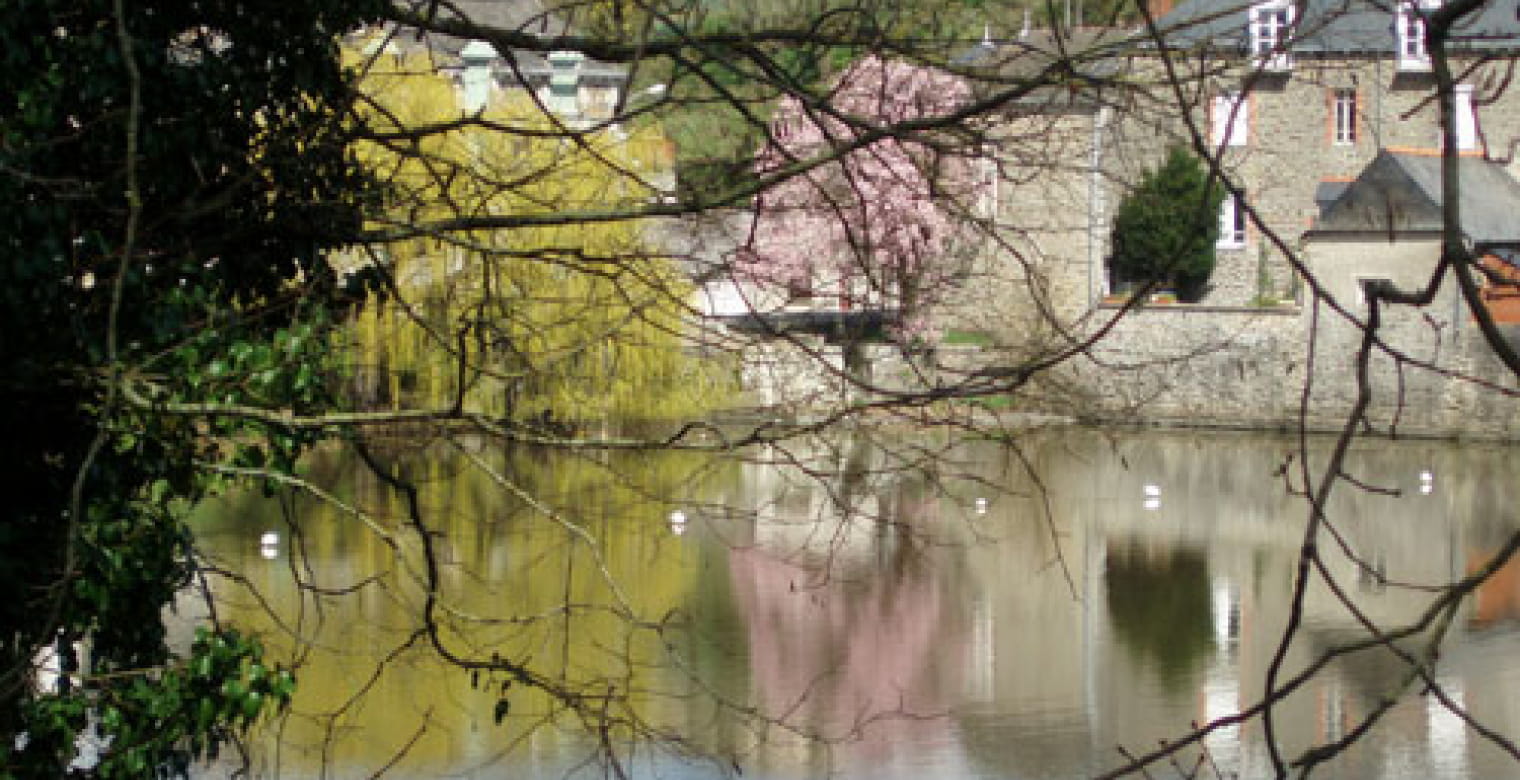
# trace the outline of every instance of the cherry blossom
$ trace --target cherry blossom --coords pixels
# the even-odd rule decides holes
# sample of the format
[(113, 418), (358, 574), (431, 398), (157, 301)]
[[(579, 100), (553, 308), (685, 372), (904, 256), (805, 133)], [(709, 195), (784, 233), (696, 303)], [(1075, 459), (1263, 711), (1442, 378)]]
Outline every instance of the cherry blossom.
[[(950, 115), (969, 101), (970, 90), (962, 79), (935, 69), (872, 56), (855, 63), (842, 74), (825, 102), (810, 106), (792, 96), (780, 102), (770, 125), (770, 141), (757, 154), (756, 169), (762, 176), (783, 173), (790, 167), (818, 163), (770, 188), (757, 198), (751, 239), (739, 257), (738, 270), (747, 282), (787, 290), (792, 296), (826, 300), (841, 309), (894, 308), (901, 310), (906, 330), (921, 332), (928, 327), (927, 311), (949, 291), (962, 264), (956, 259), (966, 231), (965, 208), (972, 168), (970, 158), (957, 150), (955, 139), (922, 126), (922, 121)], [(885, 130), (887, 136), (852, 149), (867, 134)], [(920, 127), (901, 128), (906, 121)]]

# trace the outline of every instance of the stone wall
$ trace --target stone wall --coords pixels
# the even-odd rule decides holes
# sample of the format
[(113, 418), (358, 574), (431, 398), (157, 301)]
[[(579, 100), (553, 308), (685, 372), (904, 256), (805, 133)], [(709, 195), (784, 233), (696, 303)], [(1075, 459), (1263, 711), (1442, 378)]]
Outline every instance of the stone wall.
[[(1355, 354), (1361, 330), (1324, 305), (1316, 316), (1311, 307), (1235, 308), (1156, 304), (1124, 313), (1118, 307), (1102, 307), (1086, 327), (1108, 331), (1086, 352), (1049, 370), (1015, 391), (1008, 410), (1092, 421), (1233, 428), (1296, 429), (1301, 422), (1318, 431), (1342, 428), (1357, 396)], [(1520, 438), (1520, 389), (1465, 316), (1445, 317), (1457, 301), (1448, 295), (1424, 311), (1393, 311), (1382, 333), (1386, 344), (1406, 359), (1402, 362), (1380, 352), (1370, 361), (1371, 400), (1366, 419), (1377, 430), (1406, 434)], [(976, 346), (946, 347), (929, 357), (907, 354), (892, 345), (864, 345), (854, 369), (841, 346), (822, 343), (769, 341), (744, 350), (746, 402), (788, 417), (814, 417), (901, 394), (958, 386), (984, 367), (1017, 367), (1032, 356), (1025, 350)], [(1361, 316), (1366, 308), (1355, 299), (1342, 302), (1350, 314)]]
[[(1088, 353), (1056, 369), (1056, 378), (1063, 387), (1078, 389), (1064, 394), (1068, 404), (1059, 404), (1059, 396), (1048, 399), (1056, 410), (1079, 418), (1166, 422), (1185, 421), (1198, 424), (1249, 427), (1278, 427), (1295, 418), (1306, 367), (1298, 310), (1213, 309), (1194, 306), (1165, 305), (1136, 309), (1124, 315)], [(1105, 326), (1122, 312), (1117, 308), (1101, 310), (1096, 326)]]
[[(1357, 369), (1354, 358), (1362, 331), (1324, 306), (1316, 318), (1311, 308), (1209, 310), (1203, 307), (1157, 306), (1130, 312), (1086, 357), (1058, 368), (1055, 378), (1069, 401), (1048, 408), (1082, 419), (1202, 426), (1292, 429), (1303, 422), (1316, 431), (1341, 428), (1357, 399)], [(1393, 311), (1381, 335), (1402, 360), (1378, 350), (1369, 362), (1370, 401), (1366, 419), (1375, 429), (1410, 434), (1513, 438), (1520, 435), (1520, 405), (1512, 395), (1519, 386), (1493, 354), (1472, 322), (1463, 316), (1453, 323), (1434, 311), (1456, 305), (1449, 295), (1426, 311)], [(1347, 306), (1359, 316), (1366, 308), (1353, 300)]]

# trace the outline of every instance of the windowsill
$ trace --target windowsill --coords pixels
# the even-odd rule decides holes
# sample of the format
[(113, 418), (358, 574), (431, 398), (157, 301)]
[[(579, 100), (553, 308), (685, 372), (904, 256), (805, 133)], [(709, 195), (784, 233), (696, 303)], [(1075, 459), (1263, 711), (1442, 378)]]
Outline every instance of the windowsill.
[(1244, 241), (1238, 242), (1219, 242), (1215, 245), (1216, 250), (1220, 250), (1233, 251), (1245, 249), (1248, 244)]
[[(1285, 301), (1272, 304), (1250, 304), (1224, 305), (1205, 303), (1170, 302), (1166, 303), (1144, 302), (1135, 305), (1133, 309), (1148, 312), (1170, 312), (1194, 314), (1223, 314), (1249, 316), (1265, 315), (1274, 316), (1298, 315), (1301, 311), (1301, 307), (1293, 301)], [(1098, 301), (1097, 308), (1104, 310), (1118, 310), (1129, 304), (1127, 299), (1120, 296), (1106, 296)]]
[(1413, 59), (1415, 58), (1406, 59), (1402, 58), (1397, 61), (1397, 70), (1401, 73), (1426, 73), (1431, 71), (1432, 65), (1428, 58)]
[(1291, 72), (1293, 65), (1292, 58), (1285, 54), (1276, 54), (1278, 55), (1259, 56), (1252, 58), (1252, 66), (1266, 74), (1285, 74)]

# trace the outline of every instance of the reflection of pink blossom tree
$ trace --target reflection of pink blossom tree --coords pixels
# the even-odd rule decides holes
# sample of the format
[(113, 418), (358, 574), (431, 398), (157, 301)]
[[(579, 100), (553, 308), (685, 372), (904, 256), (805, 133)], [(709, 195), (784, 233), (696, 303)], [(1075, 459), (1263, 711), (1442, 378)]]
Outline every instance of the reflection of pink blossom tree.
[(756, 167), (763, 176), (832, 155), (838, 158), (810, 168), (770, 189), (757, 199), (753, 237), (738, 263), (741, 275), (752, 282), (808, 295), (837, 295), (840, 308), (899, 307), (909, 328), (924, 328), (926, 309), (941, 300), (962, 266), (954, 260), (964, 229), (963, 196), (969, 190), (970, 158), (956, 152), (953, 141), (930, 130), (891, 132), (881, 139), (853, 149), (866, 134), (905, 123), (922, 122), (950, 114), (969, 100), (969, 87), (957, 76), (920, 66), (868, 56), (845, 71), (824, 106), (805, 105), (793, 97), (781, 102), (771, 123), (771, 140), (757, 155)]

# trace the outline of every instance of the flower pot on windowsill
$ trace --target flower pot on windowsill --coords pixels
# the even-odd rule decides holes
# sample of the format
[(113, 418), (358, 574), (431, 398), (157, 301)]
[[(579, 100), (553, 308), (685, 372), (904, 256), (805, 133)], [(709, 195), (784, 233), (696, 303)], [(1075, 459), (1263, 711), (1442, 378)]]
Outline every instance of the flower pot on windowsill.
[(1178, 298), (1175, 292), (1164, 290), (1151, 294), (1148, 302), (1152, 304), (1174, 304), (1178, 302)]

